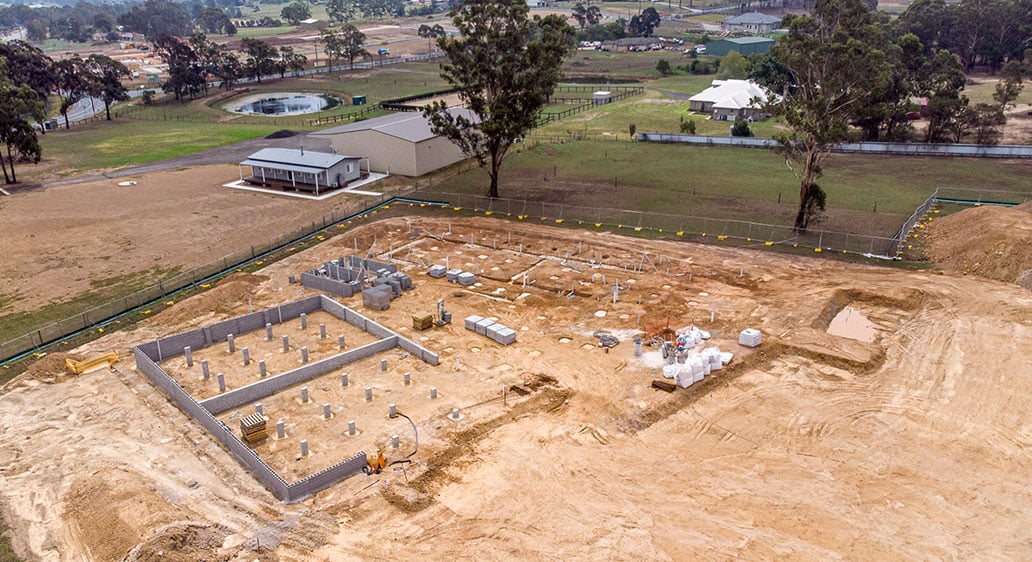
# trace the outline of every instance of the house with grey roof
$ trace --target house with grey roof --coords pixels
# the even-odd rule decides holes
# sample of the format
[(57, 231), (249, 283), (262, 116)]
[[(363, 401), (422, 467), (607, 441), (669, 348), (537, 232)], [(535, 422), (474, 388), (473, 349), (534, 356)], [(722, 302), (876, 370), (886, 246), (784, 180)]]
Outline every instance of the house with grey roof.
[[(317, 195), (328, 190), (344, 187), (349, 183), (362, 177), (363, 172), (360, 168), (362, 157), (303, 150), (305, 149), (265, 148), (252, 154), (239, 164), (241, 181), (263, 186), (313, 192)], [(245, 165), (251, 168), (251, 175), (245, 178), (243, 171)], [(368, 158), (367, 168), (364, 173), (368, 176)]]
[(722, 23), (723, 29), (729, 31), (743, 31), (758, 34), (768, 33), (772, 32), (779, 27), (782, 18), (757, 12), (751, 12), (735, 16), (731, 16), (724, 19)]
[(762, 112), (762, 107), (768, 100), (768, 93), (765, 89), (754, 82), (747, 80), (728, 79), (730, 80), (713, 80), (711, 87), (689, 98), (689, 110), (698, 112), (711, 113), (714, 120), (727, 120), (746, 119), (753, 121), (765, 119), (767, 115)]
[[(370, 119), (311, 133), (311, 136), (327, 138), (338, 153), (367, 154), (371, 171), (416, 177), (464, 160), (464, 156), (458, 146), (447, 138), (433, 134), (429, 120), (419, 112), (403, 112)], [(461, 115), (473, 122), (478, 122), (477, 116), (465, 108), (454, 107), (447, 110), (454, 115)]]

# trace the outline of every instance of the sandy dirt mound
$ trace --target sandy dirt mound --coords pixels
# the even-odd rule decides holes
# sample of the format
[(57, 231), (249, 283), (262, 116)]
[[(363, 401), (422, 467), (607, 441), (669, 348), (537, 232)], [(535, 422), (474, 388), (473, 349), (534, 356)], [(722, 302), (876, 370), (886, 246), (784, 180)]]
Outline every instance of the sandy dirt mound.
[(162, 315), (163, 324), (174, 326), (182, 324), (197, 324), (199, 320), (208, 320), (214, 315), (221, 315), (230, 313), (242, 305), (246, 306), (256, 289), (262, 282), (268, 280), (267, 276), (244, 273), (235, 273), (223, 279), (213, 288), (195, 297), (176, 304)]
[(48, 383), (52, 383), (59, 382), (69, 375), (65, 366), (65, 360), (70, 357), (75, 360), (80, 360), (83, 358), (79, 355), (62, 353), (60, 352), (50, 352), (30, 364), (24, 373), (16, 379), (10, 384), (19, 384), (20, 381), (36, 380)]
[(137, 474), (115, 469), (104, 469), (76, 481), (66, 497), (67, 513), (71, 522), (95, 560), (121, 560), (151, 529), (179, 518), (181, 511), (148, 486)]
[(1012, 208), (986, 206), (973, 208), (930, 222), (927, 228), (927, 253), (932, 260), (948, 269), (1008, 282), (1017, 282), (1020, 276), (1028, 277), (1026, 272), (1032, 269), (1032, 205), (1028, 203)]
[(218, 562), (229, 560), (231, 556), (218, 553), (229, 531), (219, 527), (186, 522), (177, 522), (162, 528), (153, 536), (138, 545), (125, 557), (126, 562), (194, 562), (200, 560)]

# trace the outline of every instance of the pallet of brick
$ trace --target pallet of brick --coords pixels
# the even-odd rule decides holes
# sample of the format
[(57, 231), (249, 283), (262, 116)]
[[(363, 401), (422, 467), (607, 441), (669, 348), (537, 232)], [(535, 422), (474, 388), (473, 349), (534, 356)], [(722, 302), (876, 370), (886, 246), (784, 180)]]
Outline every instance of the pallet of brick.
[(495, 330), (495, 336), (491, 339), (503, 345), (508, 345), (514, 343), (517, 335), (516, 331), (503, 325), (501, 328)]
[(464, 318), (464, 324), (466, 329), (472, 331), (476, 331), (476, 323), (484, 319), (481, 317), (476, 315), (472, 315)]
[(486, 335), (486, 331), (487, 327), (492, 325), (496, 322), (485, 318), (475, 323), (475, 332), (481, 335)]
[(377, 310), (385, 310), (389, 308), (391, 297), (390, 290), (386, 291), (373, 287), (375, 288), (367, 288), (362, 290), (363, 305)]
[(428, 315), (418, 316), (413, 315), (412, 318), (413, 325), (413, 329), (420, 330), (425, 330), (431, 328), (433, 325), (433, 316), (429, 314)]
[(462, 273), (462, 270), (458, 269), (451, 269), (446, 272), (446, 277), (447, 281), (452, 282), (457, 282), (458, 275)]
[(412, 282), (411, 277), (407, 274), (400, 272), (391, 274), (391, 277), (397, 280), (403, 290), (410, 290), (414, 288)]
[(441, 278), (446, 276), (447, 270), (444, 265), (432, 265), (428, 271), (428, 275), (434, 278)]
[(468, 286), (472, 285), (475, 281), (476, 277), (473, 273), (469, 272), (460, 272), (456, 278), (456, 282), (464, 286)]
[(263, 416), (255, 413), (247, 415), (241, 418), (240, 423), (241, 432), (243, 440), (249, 443), (255, 443), (263, 440), (268, 437), (266, 425), (266, 421)]

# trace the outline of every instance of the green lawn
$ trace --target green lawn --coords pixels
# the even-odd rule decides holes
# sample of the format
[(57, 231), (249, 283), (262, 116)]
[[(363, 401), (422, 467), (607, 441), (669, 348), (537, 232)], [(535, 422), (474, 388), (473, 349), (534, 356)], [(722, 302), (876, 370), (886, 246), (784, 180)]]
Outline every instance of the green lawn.
[[(211, 123), (163, 121), (159, 128), (152, 121), (120, 120), (116, 122), (99, 122), (40, 137), (46, 160), (42, 168), (47, 171), (57, 167), (62, 175), (70, 175), (82, 170), (97, 170), (144, 164), (184, 155), (266, 135), (277, 130), (277, 126), (231, 125)], [(33, 167), (21, 166), (22, 176), (31, 181)]]
[[(775, 152), (756, 149), (714, 148), (618, 141), (586, 141), (533, 144), (506, 161), (499, 186), (503, 197), (548, 201), (571, 206), (598, 207), (691, 216), (727, 218), (777, 224), (791, 225), (796, 208), (799, 181)], [(891, 237), (907, 216), (941, 184), (989, 189), (1020, 190), (1032, 194), (1032, 163), (991, 161), (982, 159), (952, 159), (846, 155), (832, 155), (825, 165), (825, 175), (820, 182), (828, 194), (829, 209), (821, 229)], [(482, 195), (486, 190), (486, 174), (476, 169), (449, 180), (443, 189)]]

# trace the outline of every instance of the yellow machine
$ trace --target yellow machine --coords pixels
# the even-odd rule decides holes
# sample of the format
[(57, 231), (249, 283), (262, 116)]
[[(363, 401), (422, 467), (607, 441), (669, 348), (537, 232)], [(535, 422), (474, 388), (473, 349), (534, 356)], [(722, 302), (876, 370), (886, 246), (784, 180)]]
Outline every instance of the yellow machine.
[(382, 448), (377, 450), (376, 455), (368, 458), (367, 474), (379, 474), (387, 466), (385, 457)]
[(108, 367), (112, 364), (119, 361), (118, 355), (114, 352), (103, 354), (81, 361), (77, 361), (70, 358), (66, 358), (65, 365), (66, 369), (72, 374), (78, 375), (102, 368)]

